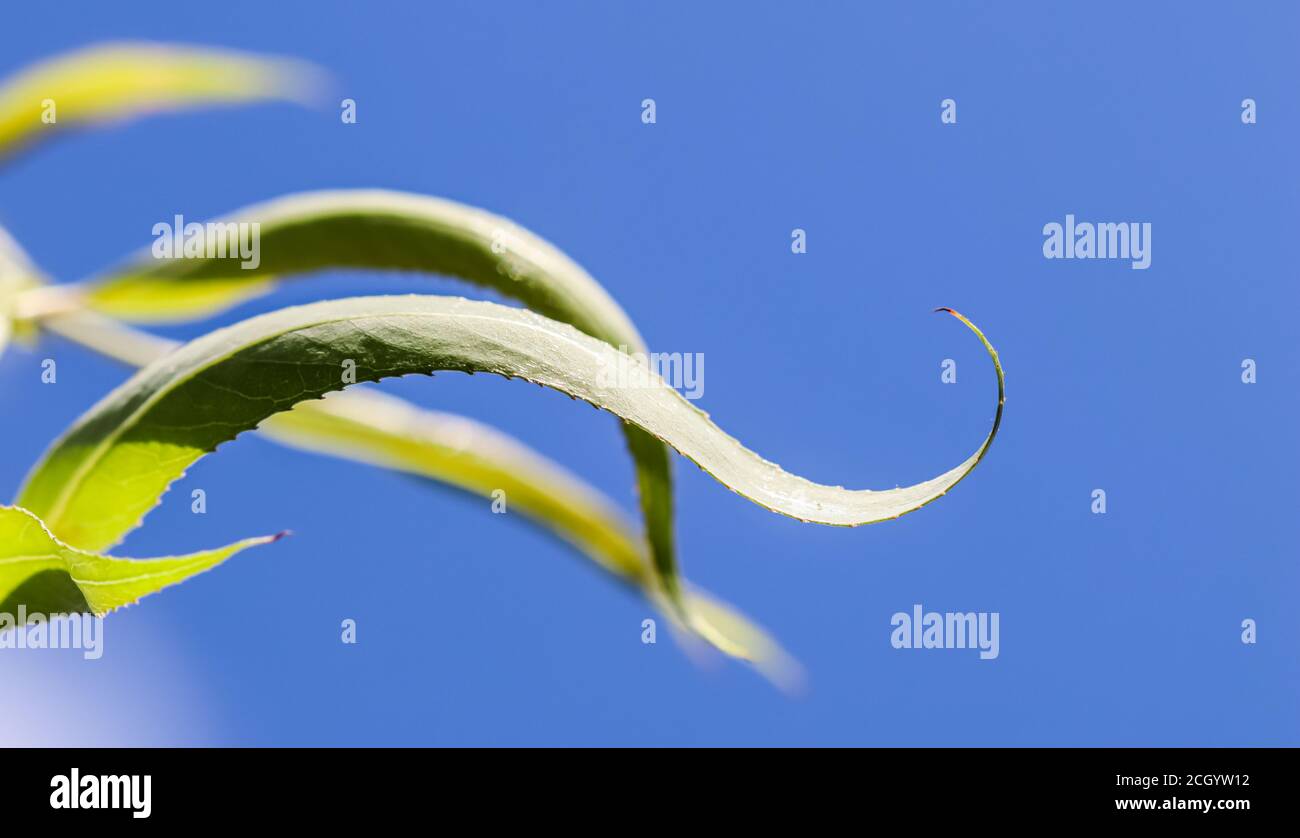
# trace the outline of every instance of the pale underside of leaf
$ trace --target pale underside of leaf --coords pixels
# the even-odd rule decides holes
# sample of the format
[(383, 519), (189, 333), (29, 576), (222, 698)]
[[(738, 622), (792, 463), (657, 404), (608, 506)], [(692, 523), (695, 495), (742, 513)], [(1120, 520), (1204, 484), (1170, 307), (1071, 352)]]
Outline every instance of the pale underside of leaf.
[[(993, 430), (972, 456), (944, 474), (912, 486), (879, 491), (853, 490), (818, 484), (786, 472), (740, 445), (641, 363), (568, 326), (528, 312), (491, 303), (453, 298), (411, 296), (358, 298), (317, 303), (270, 313), (206, 335), (147, 367), (100, 402), (51, 448), (33, 471), (18, 501), (69, 543), (91, 550), (104, 550), (130, 531), (195, 460), (274, 414), (341, 388), (343, 361), (353, 362), (357, 382), (442, 370), (492, 373), (539, 383), (608, 411), (675, 448), (725, 485), (765, 507), (801, 520), (851, 527), (898, 517), (941, 496), (974, 468), (993, 439), (1002, 409), (1002, 374), (993, 348), (984, 341), (998, 371), (999, 399)], [(613, 364), (621, 373), (617, 386), (600, 385)]]
[(315, 97), (322, 83), (322, 73), (304, 62), (204, 47), (143, 42), (124, 42), (98, 45), (60, 55), (22, 71), (0, 83), (0, 162), (22, 149), (66, 129), (121, 120), (150, 113), (197, 107), (271, 100), (305, 102)]

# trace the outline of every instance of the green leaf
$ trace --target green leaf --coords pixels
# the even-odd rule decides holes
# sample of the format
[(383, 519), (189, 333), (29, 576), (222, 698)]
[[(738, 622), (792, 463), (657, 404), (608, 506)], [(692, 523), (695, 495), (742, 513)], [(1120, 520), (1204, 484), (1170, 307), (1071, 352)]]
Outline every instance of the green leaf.
[[(571, 327), (529, 312), (485, 302), (443, 297), (401, 296), (345, 299), (290, 308), (254, 318), (204, 336), (145, 368), (85, 414), (36, 466), (18, 500), (68, 543), (90, 550), (105, 550), (129, 532), (194, 461), (269, 417), (344, 386), (344, 370), (359, 382), (440, 370), (492, 373), (539, 383), (609, 411), (676, 449), (730, 488), (769, 509), (806, 521), (851, 527), (897, 517), (940, 497), (974, 468), (991, 443), (1001, 418), (1003, 378), (995, 351), (969, 321), (993, 359), (1000, 389), (993, 430), (971, 457), (950, 471), (917, 485), (881, 491), (853, 490), (817, 484), (786, 472), (740, 445), (641, 363)], [(617, 384), (602, 384), (612, 367), (620, 370)]]
[(405, 271), (454, 276), (516, 299), (533, 311), (571, 325), (614, 346), (626, 345), (630, 351), (644, 351), (644, 343), (627, 315), (594, 278), (552, 244), (510, 220), (476, 208), (439, 198), (387, 190), (335, 190), (295, 194), (237, 210), (212, 224), (258, 223), (260, 254), (256, 267), (244, 269), (241, 256), (157, 258), (150, 248), (84, 288), (85, 304), (107, 315), (134, 322), (183, 322), (221, 311), (253, 295), (267, 292), (275, 281), (333, 269)]
[(62, 55), (26, 69), (0, 83), (0, 162), (38, 141), (69, 129), (110, 122), (159, 111), (267, 100), (307, 101), (321, 84), (321, 72), (300, 61), (263, 57), (213, 48), (138, 42), (101, 44)]
[[(236, 211), (218, 224), (259, 224), (259, 257), (257, 267), (244, 270), (241, 258), (218, 255), (208, 258), (155, 258), (150, 249), (127, 266), (84, 288), (84, 302), (98, 311), (118, 318), (156, 322), (182, 320), (211, 313), (271, 289), (274, 280), (335, 268), (414, 271), (455, 276), (516, 299), (535, 312), (569, 324), (594, 337), (631, 352), (646, 352), (644, 341), (622, 309), (587, 272), (550, 243), (505, 218), (451, 201), (392, 191), (356, 190), (301, 193)], [(658, 581), (674, 604), (681, 605), (674, 536), (671, 460), (665, 446), (633, 426), (626, 426), (625, 435), (637, 469), (638, 494)]]
[[(645, 541), (611, 500), (563, 468), (504, 433), (466, 417), (420, 409), (400, 399), (379, 392), (359, 388), (329, 394), (321, 401), (302, 402), (290, 411), (272, 416), (259, 425), (259, 434), (293, 448), (383, 467), (447, 484), (489, 499), (495, 490), (504, 490), (510, 509), (553, 531), (622, 583), (635, 587), (676, 624), (680, 617), (659, 591)], [(751, 662), (763, 675), (788, 688), (800, 682), (799, 666), (767, 633), (729, 606), (690, 586), (684, 594), (690, 625), (684, 627), (727, 655)], [(175, 350), (180, 344), (135, 330), (103, 316), (84, 311), (52, 317), (42, 323), (47, 329), (133, 366), (143, 366)]]
[(15, 615), (21, 606), (29, 614), (89, 613), (102, 615), (212, 568), (242, 550), (277, 540), (280, 536), (247, 539), (218, 549), (181, 556), (142, 560), (112, 557), (74, 548), (56, 538), (32, 512), (18, 507), (0, 506), (0, 614)]

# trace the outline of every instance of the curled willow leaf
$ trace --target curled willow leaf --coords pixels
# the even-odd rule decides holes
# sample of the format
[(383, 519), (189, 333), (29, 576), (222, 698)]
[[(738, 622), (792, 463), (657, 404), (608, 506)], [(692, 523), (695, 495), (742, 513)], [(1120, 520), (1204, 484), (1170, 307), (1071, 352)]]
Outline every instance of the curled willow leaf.
[[(806, 521), (851, 527), (896, 517), (940, 497), (974, 468), (992, 441), (1001, 418), (1003, 376), (994, 350), (972, 324), (961, 318), (979, 336), (994, 362), (999, 386), (997, 416), (990, 434), (971, 457), (946, 473), (913, 486), (877, 491), (822, 485), (788, 473), (740, 445), (642, 363), (573, 328), (529, 312), (485, 302), (425, 295), (344, 299), (284, 309), (206, 335), (149, 366), (101, 401), (49, 450), (31, 474), (18, 503), (39, 515), (54, 532), (76, 546), (94, 550), (108, 548), (134, 527), (189, 465), (221, 444), (298, 403), (344, 387), (340, 367), (345, 364), (358, 382), (440, 370), (491, 373), (533, 381), (608, 411), (670, 445), (734, 491), (774, 511)], [(601, 384), (612, 365), (620, 365), (621, 379), (615, 387)]]

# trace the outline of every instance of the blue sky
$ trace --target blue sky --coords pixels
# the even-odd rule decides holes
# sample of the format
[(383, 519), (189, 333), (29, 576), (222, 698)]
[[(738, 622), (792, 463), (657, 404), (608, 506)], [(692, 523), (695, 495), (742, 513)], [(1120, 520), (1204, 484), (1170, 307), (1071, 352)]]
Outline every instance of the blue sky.
[[(797, 523), (752, 505), (678, 459), (679, 541), (686, 575), (763, 623), (804, 663), (810, 682), (804, 697), (787, 698), (738, 663), (699, 668), (666, 637), (640, 644), (644, 602), (611, 585), (564, 545), (478, 499), (246, 437), (200, 463), (124, 546), (128, 555), (168, 554), (289, 528), (295, 535), (109, 618), (103, 659), (89, 664), (74, 653), (5, 652), (0, 741), (73, 744), (495, 744), (1298, 745), (1297, 488), (1294, 224), (1300, 192), (1297, 9), (1286, 4), (799, 4), (259, 3), (228, 0), (222, 8), (143, 2), (75, 10), (23, 3), (5, 12), (0, 72), (99, 39), (181, 40), (299, 56), (331, 70), (336, 97), (357, 100), (358, 124), (342, 125), (335, 110), (271, 106), (161, 117), (64, 139), (0, 169), (0, 221), (59, 279), (87, 277), (150, 241), (152, 225), (180, 213), (197, 220), (299, 189), (376, 186), (444, 196), (503, 213), (560, 245), (611, 290), (656, 350), (705, 354), (705, 409), (729, 433), (796, 474), (857, 488), (892, 488), (943, 472), (975, 449), (992, 415), (994, 380), (976, 340), (931, 308), (951, 305), (976, 320), (1003, 355), (1009, 393), (1002, 435), (975, 473), (941, 501), (898, 521), (849, 531)], [(493, 422), (570, 467), (632, 509), (632, 470), (613, 419), (522, 383), (446, 376), (385, 383), (385, 391)], [(0, 358), (0, 495), (11, 497), (45, 445), (124, 375), (123, 369), (55, 340)], [(999, 612), (1001, 656), (891, 648), (890, 617), (918, 603), (934, 610)], [(1152, 223), (1152, 265), (1044, 259), (1042, 227), (1071, 213), (1079, 220)], [(175, 338), (310, 298), (389, 292), (467, 293), (452, 280), (339, 273), (300, 283), (207, 323), (166, 330)], [(58, 385), (39, 383), (44, 357), (59, 360)], [(208, 515), (189, 514), (191, 489), (207, 491)], [(339, 643), (341, 619), (358, 621), (357, 645)], [(958, 124), (940, 124), (942, 99), (956, 99)], [(791, 229), (807, 230), (808, 253), (790, 253)], [(1258, 124), (1241, 123), (1243, 98), (1258, 101)], [(1240, 382), (1242, 359), (1257, 361), (1258, 384)], [(958, 383), (940, 383), (942, 359), (957, 361)], [(1245, 618), (1258, 621), (1258, 644), (1240, 642)], [(644, 98), (657, 100), (657, 124), (640, 122)], [(1095, 488), (1107, 491), (1107, 514), (1090, 512)]]

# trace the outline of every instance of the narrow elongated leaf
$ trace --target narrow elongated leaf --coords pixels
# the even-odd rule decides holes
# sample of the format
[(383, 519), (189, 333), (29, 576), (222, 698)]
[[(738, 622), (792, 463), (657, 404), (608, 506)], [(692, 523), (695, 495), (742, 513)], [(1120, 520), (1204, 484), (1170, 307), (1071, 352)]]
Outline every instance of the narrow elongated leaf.
[[(322, 401), (302, 402), (290, 411), (270, 417), (259, 426), (259, 433), (286, 446), (396, 470), (443, 483), (489, 498), (496, 489), (504, 491), (512, 510), (533, 520), (575, 546), (616, 579), (640, 589), (653, 605), (678, 623), (678, 611), (665, 601), (654, 575), (645, 541), (611, 501), (557, 464), (504, 433), (465, 417), (421, 409), (395, 397), (360, 388), (328, 394)], [(731, 607), (692, 587), (684, 588), (689, 624), (686, 628), (726, 654), (751, 662), (764, 675), (785, 688), (798, 684), (800, 667), (773, 638)], [(84, 311), (53, 316), (42, 323), (46, 328), (132, 366), (143, 366), (174, 351), (180, 344), (135, 330), (100, 315)]]
[[(644, 365), (571, 327), (529, 312), (489, 303), (453, 298), (411, 296), (357, 298), (312, 304), (263, 315), (200, 338), (146, 368), (96, 405), (49, 451), (33, 471), (18, 501), (69, 543), (91, 550), (104, 550), (130, 531), (195, 460), (270, 416), (344, 386), (344, 369), (359, 382), (440, 370), (491, 373), (533, 381), (609, 411), (675, 448), (728, 487), (765, 507), (804, 520), (850, 527), (897, 517), (940, 497), (974, 468), (992, 442), (1002, 413), (1002, 373), (994, 350), (969, 321), (993, 359), (998, 374), (999, 398), (994, 428), (970, 458), (944, 474), (913, 486), (880, 491), (852, 490), (813, 483), (757, 456), (725, 433)], [(602, 385), (612, 366), (621, 369), (617, 386)]]
[(264, 293), (274, 282), (335, 268), (418, 272), (458, 277), (512, 298), (539, 314), (567, 323), (614, 346), (625, 345), (631, 351), (644, 351), (644, 342), (627, 315), (594, 278), (552, 244), (506, 218), (473, 207), (433, 197), (388, 190), (331, 190), (296, 194), (239, 209), (212, 223), (223, 226), (258, 223), (259, 255), (255, 266), (243, 267), (249, 260), (228, 250), (211, 256), (179, 253), (161, 259), (148, 247), (120, 268), (84, 287), (86, 305), (111, 316), (134, 322), (183, 322), (224, 310), (253, 294)]
[(107, 556), (74, 548), (56, 538), (32, 512), (18, 507), (0, 506), (0, 614), (15, 616), (21, 606), (29, 615), (38, 614), (92, 613), (102, 615), (214, 567), (242, 550), (274, 541), (280, 536), (247, 539), (218, 549), (181, 556), (142, 560)]
[(64, 130), (166, 110), (277, 99), (304, 102), (320, 84), (321, 73), (303, 62), (203, 47), (137, 42), (102, 44), (61, 55), (22, 71), (0, 83), (0, 162), (25, 147)]
[[(158, 259), (151, 249), (125, 267), (85, 289), (85, 304), (107, 314), (126, 319), (161, 321), (185, 319), (212, 312), (269, 289), (274, 279), (305, 275), (329, 268), (418, 271), (459, 277), (515, 299), (537, 313), (571, 325), (592, 336), (632, 352), (646, 352), (644, 342), (623, 310), (587, 272), (548, 242), (508, 220), (482, 210), (431, 197), (381, 190), (347, 190), (298, 194), (238, 210), (219, 222), (229, 242), (242, 224), (259, 225), (259, 256), (252, 261), (226, 248)], [(666, 447), (634, 426), (625, 426), (625, 435), (637, 469), (638, 494), (655, 571), (670, 600), (681, 606), (674, 538), (671, 461)]]

